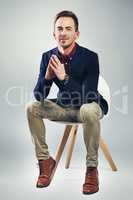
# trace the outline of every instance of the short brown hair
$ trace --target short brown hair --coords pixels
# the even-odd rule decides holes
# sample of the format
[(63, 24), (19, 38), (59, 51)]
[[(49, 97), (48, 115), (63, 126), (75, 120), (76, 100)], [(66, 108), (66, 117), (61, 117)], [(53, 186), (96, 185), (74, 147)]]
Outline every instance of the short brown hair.
[(79, 24), (77, 16), (71, 11), (65, 10), (62, 11), (58, 13), (57, 14), (55, 17), (54, 22), (54, 26), (56, 22), (60, 17), (71, 17), (73, 19), (75, 26), (75, 31), (78, 31), (78, 28)]

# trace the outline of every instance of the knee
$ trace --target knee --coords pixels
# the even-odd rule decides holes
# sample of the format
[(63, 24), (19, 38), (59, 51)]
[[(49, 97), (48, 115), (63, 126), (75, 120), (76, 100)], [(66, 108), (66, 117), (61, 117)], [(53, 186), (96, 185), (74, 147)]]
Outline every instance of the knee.
[(91, 122), (92, 123), (97, 120), (97, 113), (95, 105), (92, 103), (85, 103), (87, 104), (83, 104), (80, 109), (80, 116), (83, 122)]
[(34, 110), (40, 107), (41, 106), (41, 102), (37, 101), (30, 101), (32, 102), (28, 102), (26, 105), (26, 111), (27, 115), (32, 114), (34, 114)]

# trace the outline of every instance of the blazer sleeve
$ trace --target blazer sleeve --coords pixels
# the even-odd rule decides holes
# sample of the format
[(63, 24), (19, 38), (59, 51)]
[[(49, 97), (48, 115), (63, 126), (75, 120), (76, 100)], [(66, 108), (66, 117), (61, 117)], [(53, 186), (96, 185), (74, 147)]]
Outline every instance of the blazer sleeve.
[(43, 101), (48, 95), (53, 82), (53, 80), (46, 80), (45, 78), (46, 70), (48, 65), (48, 61), (46, 53), (45, 52), (42, 56), (41, 62), (40, 65), (40, 70), (37, 82), (33, 91), (35, 99), (39, 101)]
[(85, 95), (83, 99), (83, 103), (92, 102), (90, 101), (94, 100), (98, 102), (100, 99), (98, 98), (101, 98), (100, 94), (98, 92), (98, 87), (99, 71), (99, 61), (98, 56), (95, 52), (91, 57), (89, 64), (89, 65), (86, 69), (86, 73), (84, 74), (86, 74), (85, 78), (83, 82), (83, 86), (82, 90), (83, 90)]

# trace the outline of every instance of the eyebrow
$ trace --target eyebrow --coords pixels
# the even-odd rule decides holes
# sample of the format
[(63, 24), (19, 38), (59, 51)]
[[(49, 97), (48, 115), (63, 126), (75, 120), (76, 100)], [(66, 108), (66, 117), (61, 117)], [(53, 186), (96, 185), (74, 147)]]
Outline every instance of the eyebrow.
[[(70, 26), (66, 26), (65, 28), (71, 28), (72, 30), (72, 27)], [(64, 28), (62, 26), (57, 26), (57, 28)]]

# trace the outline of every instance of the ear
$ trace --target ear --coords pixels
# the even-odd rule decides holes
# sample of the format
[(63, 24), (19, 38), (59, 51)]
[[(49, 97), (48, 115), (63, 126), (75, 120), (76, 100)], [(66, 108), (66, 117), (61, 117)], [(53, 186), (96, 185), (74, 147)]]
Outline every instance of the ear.
[(81, 32), (77, 31), (77, 39), (79, 37), (80, 33)]
[(75, 39), (78, 39), (80, 34), (80, 32), (78, 30), (76, 33)]
[(56, 40), (55, 32), (53, 32), (53, 36)]

